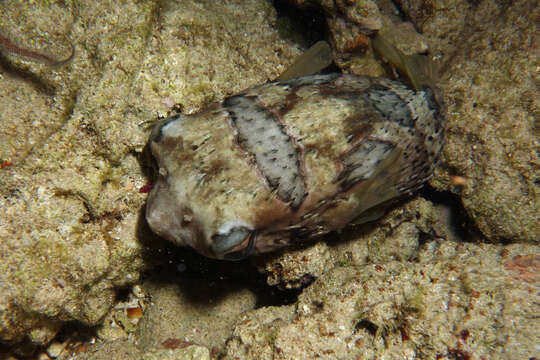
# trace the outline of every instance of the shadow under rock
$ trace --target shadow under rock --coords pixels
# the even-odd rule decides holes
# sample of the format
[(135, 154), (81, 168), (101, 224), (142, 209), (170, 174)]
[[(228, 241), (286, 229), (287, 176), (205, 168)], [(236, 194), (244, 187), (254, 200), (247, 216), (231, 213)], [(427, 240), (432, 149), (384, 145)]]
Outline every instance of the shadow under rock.
[(286, 305), (296, 301), (298, 292), (280, 290), (267, 284), (265, 276), (258, 272), (254, 265), (255, 257), (239, 261), (231, 261), (217, 260), (205, 257), (191, 249), (177, 246), (153, 233), (147, 224), (143, 208), (139, 215), (137, 237), (144, 248), (143, 257), (147, 270), (141, 275), (141, 282), (150, 281), (157, 284), (176, 284), (180, 292), (192, 303), (201, 305), (219, 302), (232, 293), (242, 289), (248, 289), (256, 295), (256, 307)]
[(419, 190), (418, 194), (435, 205), (441, 205), (447, 207), (449, 210), (449, 225), (459, 238), (466, 242), (477, 242), (484, 241), (484, 237), (474, 222), (468, 214), (461, 201), (459, 196), (449, 191), (439, 191), (428, 185)]

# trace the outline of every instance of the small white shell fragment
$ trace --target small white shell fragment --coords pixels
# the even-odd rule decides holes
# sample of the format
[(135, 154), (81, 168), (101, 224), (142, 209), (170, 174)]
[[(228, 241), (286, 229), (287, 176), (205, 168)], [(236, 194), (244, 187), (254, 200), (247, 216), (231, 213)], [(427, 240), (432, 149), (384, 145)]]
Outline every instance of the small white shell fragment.
[(150, 138), (149, 146), (159, 168), (157, 181), (149, 195), (146, 212), (148, 223), (154, 232), (177, 244), (190, 247), (207, 256), (222, 259), (237, 259), (253, 254), (267, 252), (357, 223), (373, 220), (382, 214), (381, 205), (396, 197), (417, 190), (431, 175), (442, 145), (445, 124), (432, 89), (428, 87), (415, 91), (396, 81), (352, 75), (329, 74), (308, 76), (256, 86), (212, 105), (198, 114), (172, 116), (156, 126)]

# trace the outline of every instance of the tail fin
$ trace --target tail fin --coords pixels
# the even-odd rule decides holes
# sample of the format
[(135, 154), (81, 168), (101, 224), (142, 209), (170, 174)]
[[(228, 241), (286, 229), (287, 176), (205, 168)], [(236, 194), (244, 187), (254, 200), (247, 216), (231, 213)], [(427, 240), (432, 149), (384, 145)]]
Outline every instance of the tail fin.
[(426, 86), (431, 88), (435, 88), (435, 82), (437, 75), (437, 66), (429, 57), (416, 54), (414, 55), (404, 55), (401, 51), (391, 44), (382, 36), (378, 34), (372, 39), (372, 45), (375, 51), (398, 69), (400, 73), (408, 78), (412, 86), (416, 90), (421, 90)]

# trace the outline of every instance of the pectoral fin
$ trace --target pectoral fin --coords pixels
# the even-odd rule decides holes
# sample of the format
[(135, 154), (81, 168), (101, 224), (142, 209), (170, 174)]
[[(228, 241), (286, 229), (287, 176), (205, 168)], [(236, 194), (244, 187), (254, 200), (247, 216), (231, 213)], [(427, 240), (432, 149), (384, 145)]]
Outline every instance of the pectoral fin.
[(351, 196), (355, 197), (359, 205), (355, 212), (360, 215), (365, 211), (373, 207), (400, 195), (398, 190), (398, 186), (402, 181), (403, 174), (400, 170), (400, 166), (401, 150), (398, 148), (394, 148), (385, 159), (380, 162), (376, 169), (370, 177), (360, 183), (354, 188)]

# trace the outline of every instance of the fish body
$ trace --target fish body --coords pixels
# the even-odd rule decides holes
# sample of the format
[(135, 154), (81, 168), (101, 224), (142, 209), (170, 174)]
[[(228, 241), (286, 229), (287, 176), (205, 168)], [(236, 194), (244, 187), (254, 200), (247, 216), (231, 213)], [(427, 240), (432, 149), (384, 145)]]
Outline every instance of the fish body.
[(159, 167), (158, 179), (149, 195), (146, 211), (147, 221), (154, 232), (178, 245), (189, 246), (209, 257), (234, 260), (253, 254), (268, 252), (355, 224), (372, 220), (383, 214), (379, 208), (392, 199), (412, 192), (422, 186), (431, 176), (443, 143), (444, 119), (432, 87), (425, 86), (420, 90), (413, 90), (400, 82), (382, 78), (341, 74), (307, 76), (258, 85), (211, 105), (197, 114), (172, 116), (157, 125), (150, 136), (149, 147)]

